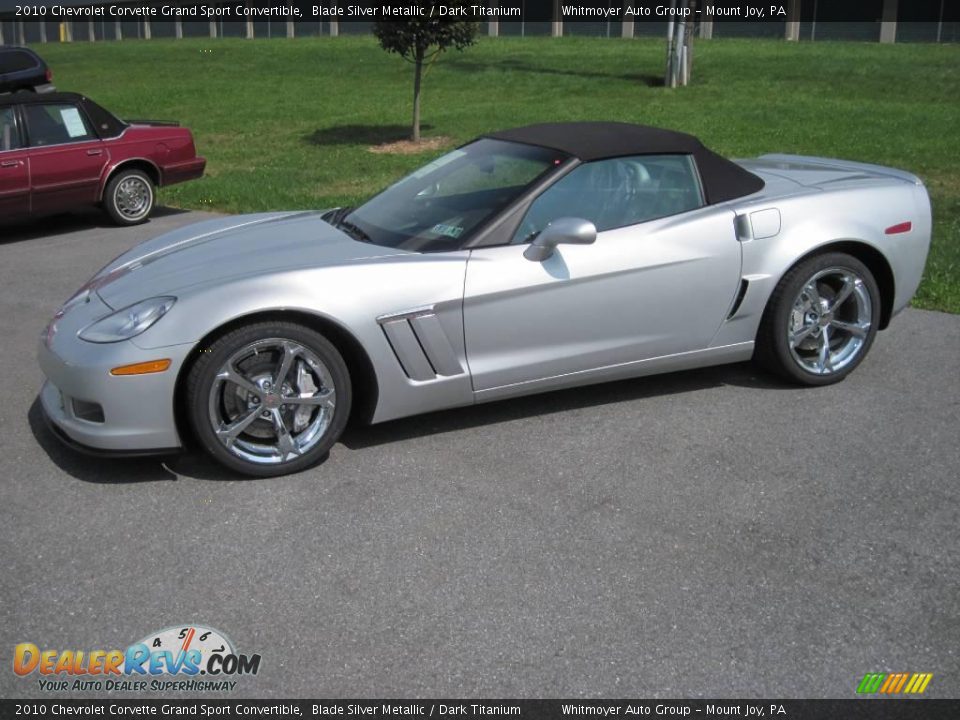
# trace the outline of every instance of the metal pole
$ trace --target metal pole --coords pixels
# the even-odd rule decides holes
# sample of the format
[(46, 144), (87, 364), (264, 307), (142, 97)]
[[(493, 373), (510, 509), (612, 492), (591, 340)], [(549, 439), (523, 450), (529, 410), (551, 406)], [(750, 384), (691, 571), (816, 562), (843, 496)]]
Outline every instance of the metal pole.
[(672, 87), (675, 87), (680, 84), (682, 80), (683, 62), (683, 49), (686, 26), (686, 22), (684, 18), (680, 18), (677, 22), (677, 26), (676, 39), (674, 43), (675, 52), (674, 65), (674, 77)]
[(879, 42), (884, 43), (892, 43), (896, 42), (898, 4), (897, 0), (884, 0), (882, 13)]
[(818, 0), (814, 0), (813, 18), (812, 22), (811, 31), (811, 41), (815, 40), (816, 27), (816, 23), (818, 4)]
[(560, 0), (554, 0), (553, 4), (552, 13), (551, 33), (552, 37), (563, 37), (563, 22), (561, 12)]
[(945, 0), (941, 0), (940, 7), (940, 11), (938, 20), (936, 42), (941, 43), (944, 8), (944, 4)]
[(787, 20), (785, 26), (785, 39), (789, 41), (799, 41), (800, 37), (800, 0), (788, 0), (787, 11)]
[(672, 69), (673, 63), (674, 21), (673, 11), (676, 6), (676, 0), (671, 0), (671, 13), (667, 16), (669, 17), (667, 29), (667, 64), (665, 80), (666, 87), (673, 87), (673, 73)]

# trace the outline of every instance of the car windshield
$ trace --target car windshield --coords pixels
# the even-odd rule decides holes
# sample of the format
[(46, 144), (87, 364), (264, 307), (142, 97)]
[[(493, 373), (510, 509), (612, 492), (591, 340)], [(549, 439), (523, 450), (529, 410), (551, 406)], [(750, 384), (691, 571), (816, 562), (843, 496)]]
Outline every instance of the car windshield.
[(558, 151), (523, 144), (490, 139), (481, 139), (442, 156), (391, 186), (361, 206), (329, 214), (325, 219), (357, 240), (411, 251), (432, 252), (459, 249), (472, 233), (491, 217), (510, 204), (541, 176), (569, 157)]

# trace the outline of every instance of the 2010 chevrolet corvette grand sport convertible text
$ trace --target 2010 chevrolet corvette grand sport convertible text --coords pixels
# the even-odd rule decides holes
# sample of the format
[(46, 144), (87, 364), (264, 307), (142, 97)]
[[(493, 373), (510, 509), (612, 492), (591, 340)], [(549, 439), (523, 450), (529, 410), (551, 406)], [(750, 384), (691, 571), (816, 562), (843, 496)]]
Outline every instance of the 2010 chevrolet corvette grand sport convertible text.
[(62, 440), (90, 449), (125, 454), (176, 449), (191, 437), (221, 463), (239, 472), (267, 476), (300, 470), (319, 460), (337, 440), (353, 410), (372, 422), (562, 387), (751, 359), (795, 382), (818, 386), (841, 380), (863, 360), (878, 332), (909, 302), (920, 281), (930, 240), (931, 218), (928, 195), (919, 178), (899, 170), (850, 162), (779, 154), (733, 163), (713, 153), (688, 134), (620, 123), (544, 124), (490, 134), (440, 157), (356, 208), (229, 217), (186, 227), (139, 245), (104, 267), (57, 312), (43, 336), (38, 357), (47, 380), (40, 395), (47, 417)]

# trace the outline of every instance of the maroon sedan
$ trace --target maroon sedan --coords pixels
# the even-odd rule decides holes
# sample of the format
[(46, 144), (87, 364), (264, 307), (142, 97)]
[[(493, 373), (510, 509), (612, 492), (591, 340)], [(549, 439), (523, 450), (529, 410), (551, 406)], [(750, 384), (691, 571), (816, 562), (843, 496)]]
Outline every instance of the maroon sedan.
[(154, 207), (155, 188), (202, 177), (206, 159), (197, 156), (191, 132), (172, 123), (122, 121), (84, 96), (73, 93), (38, 94), (22, 92), (0, 97), (0, 220), (57, 213), (100, 203), (115, 222), (122, 225), (132, 225), (146, 221)]

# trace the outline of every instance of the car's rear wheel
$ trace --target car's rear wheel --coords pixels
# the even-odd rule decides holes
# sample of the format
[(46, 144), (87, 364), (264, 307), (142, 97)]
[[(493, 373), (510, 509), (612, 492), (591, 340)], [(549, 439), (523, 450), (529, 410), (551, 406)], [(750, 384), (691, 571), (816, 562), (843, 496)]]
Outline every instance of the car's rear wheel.
[(245, 474), (264, 477), (281, 475), (305, 469), (322, 459), (341, 435), (350, 413), (352, 395), (349, 373), (342, 357), (334, 345), (317, 332), (297, 324), (285, 322), (264, 322), (241, 327), (225, 334), (200, 353), (187, 378), (187, 399), (190, 421), (197, 438), (211, 456), (229, 468)]
[(153, 182), (145, 172), (135, 169), (129, 169), (120, 171), (110, 179), (104, 194), (104, 206), (111, 219), (118, 224), (126, 226), (140, 224), (148, 219), (154, 207), (155, 193)]
[(856, 368), (869, 351), (878, 330), (881, 302), (878, 286), (871, 272), (861, 261), (845, 253), (825, 253), (805, 260), (790, 270), (782, 279), (769, 300), (758, 334), (755, 358), (766, 368), (790, 380), (808, 385), (826, 385), (840, 381)]

